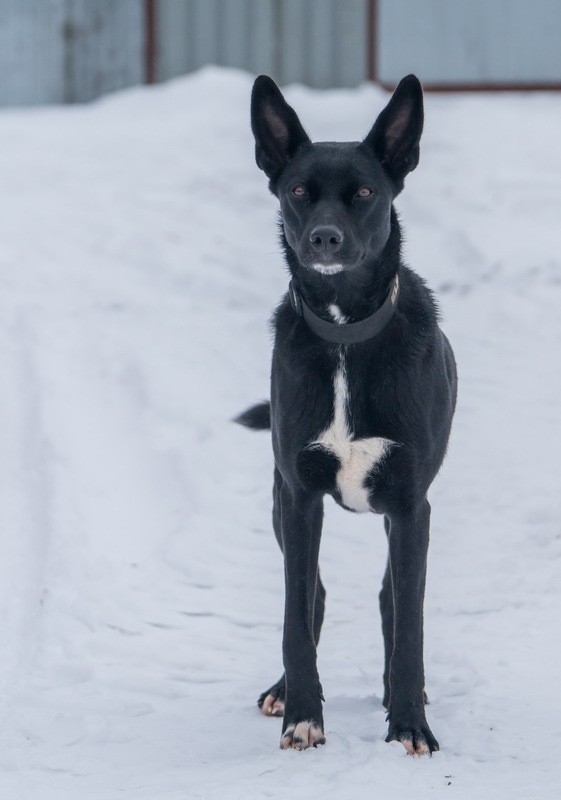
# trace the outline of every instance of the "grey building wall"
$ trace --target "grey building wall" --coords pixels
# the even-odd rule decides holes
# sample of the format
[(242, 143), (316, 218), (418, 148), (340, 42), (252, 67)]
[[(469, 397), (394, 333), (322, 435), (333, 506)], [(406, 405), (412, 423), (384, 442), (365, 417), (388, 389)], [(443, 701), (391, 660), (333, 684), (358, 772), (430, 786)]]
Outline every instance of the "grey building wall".
[[(390, 86), (406, 73), (415, 71), (426, 85), (561, 85), (561, 0), (0, 0), (0, 105), (22, 105), (87, 101), (109, 91), (144, 82), (148, 70), (160, 81), (180, 75), (210, 63), (268, 73), (283, 84), (299, 81), (318, 88), (353, 86), (372, 77)], [(372, 59), (376, 70), (368, 69)]]
[[(282, 84), (298, 81), (317, 87), (353, 86), (372, 77), (389, 86), (411, 71), (417, 73), (424, 83), (442, 86), (531, 85), (561, 84), (561, 0), (155, 0), (159, 56), (157, 78), (163, 80), (210, 63), (241, 67), (255, 73), (268, 72)], [(368, 69), (371, 56), (376, 69)]]
[(157, 79), (164, 80), (210, 63), (244, 68), (254, 73), (266, 72), (282, 84), (297, 81), (320, 88), (355, 85), (367, 79), (368, 35), (368, 0), (158, 0), (156, 19), (158, 59)]
[(65, 83), (66, 100), (70, 102), (88, 100), (117, 89), (142, 83), (145, 75), (145, 10), (143, 0), (71, 0), (67, 5), (68, 15), (65, 25), (66, 64)]
[(13, 0), (2, 0), (0, 6), (0, 105), (25, 105), (48, 102), (59, 103), (64, 101), (64, 88), (62, 79), (65, 68), (64, 50), (62, 45), (65, 19), (65, 4), (56, 0), (47, 0), (43, 2), (33, 2)]
[(64, 103), (90, 100), (106, 92), (142, 82), (144, 78), (145, 8), (143, 0), (0, 0), (0, 105), (30, 105), (40, 103)]
[(477, 85), (502, 84), (506, 85), (561, 84), (561, 0), (378, 0), (377, 19), (376, 78), (383, 83), (393, 84), (408, 72), (416, 72), (424, 83), (443, 85)]

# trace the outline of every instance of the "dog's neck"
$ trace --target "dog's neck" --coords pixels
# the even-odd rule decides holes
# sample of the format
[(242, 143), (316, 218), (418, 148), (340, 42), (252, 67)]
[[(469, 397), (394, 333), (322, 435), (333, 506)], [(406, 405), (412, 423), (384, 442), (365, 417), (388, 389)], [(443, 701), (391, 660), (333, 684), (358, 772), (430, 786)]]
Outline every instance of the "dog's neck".
[(382, 305), (387, 297), (391, 281), (398, 271), (400, 262), (401, 238), (399, 222), (395, 211), (392, 207), (390, 235), (380, 254), (364, 261), (359, 267), (333, 275), (324, 275), (302, 267), (283, 236), (283, 243), (293, 281), (308, 307), (322, 318), (332, 322), (354, 322), (364, 319), (377, 311)]

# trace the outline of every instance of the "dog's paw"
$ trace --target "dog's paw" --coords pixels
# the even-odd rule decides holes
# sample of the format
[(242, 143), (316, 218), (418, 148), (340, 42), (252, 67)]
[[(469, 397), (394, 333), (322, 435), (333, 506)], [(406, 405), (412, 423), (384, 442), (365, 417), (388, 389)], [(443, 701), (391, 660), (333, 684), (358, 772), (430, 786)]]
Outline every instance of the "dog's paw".
[(408, 754), (415, 757), (419, 757), (425, 755), (432, 755), (432, 753), (439, 750), (439, 745), (429, 728), (427, 723), (425, 722), (417, 726), (409, 726), (405, 727), (395, 726), (391, 726), (385, 741), (387, 742), (396, 741), (400, 741)]
[(281, 738), (280, 745), (280, 749), (290, 749), (303, 750), (312, 747), (316, 747), (321, 744), (325, 744), (326, 739), (321, 726), (312, 721), (302, 721), (298, 723), (288, 725)]
[(264, 698), (260, 698), (258, 702), (259, 707), (262, 713), (266, 716), (282, 717), (284, 715), (285, 705), (284, 700), (274, 696), (273, 694), (269, 693)]
[(269, 689), (264, 692), (259, 698), (257, 702), (258, 706), (262, 713), (266, 716), (283, 717), (285, 709), (285, 696), (286, 692), (284, 675), (280, 680)]

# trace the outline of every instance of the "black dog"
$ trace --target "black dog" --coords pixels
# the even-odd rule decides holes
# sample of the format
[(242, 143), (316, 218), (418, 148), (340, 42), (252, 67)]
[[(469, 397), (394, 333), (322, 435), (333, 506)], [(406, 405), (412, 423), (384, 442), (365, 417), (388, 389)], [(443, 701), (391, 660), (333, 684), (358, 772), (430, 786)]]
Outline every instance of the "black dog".
[(246, 411), (237, 421), (254, 428), (271, 427), (275, 460), (273, 526), (285, 560), (286, 595), (283, 646), (285, 675), (258, 700), (263, 713), (284, 717), (281, 747), (302, 749), (325, 742), (322, 709), (322, 690), (316, 666), (316, 650), (324, 615), (325, 591), (317, 569), (325, 493), (347, 509), (383, 514), (390, 551), (380, 599), (385, 646), (384, 703), (388, 711), (389, 729), (386, 741), (400, 740), (411, 755), (431, 753), (439, 747), (426, 721), (423, 656), (423, 608), (430, 514), (427, 492), (445, 456), (455, 404), (457, 378), (452, 348), (439, 328), (435, 300), (422, 280), (400, 261), (400, 227), (392, 203), (403, 187), (405, 176), (417, 166), (423, 121), (422, 89), (415, 75), (404, 78), (363, 142), (312, 144), (295, 113), (270, 77), (258, 77), (253, 88), (251, 120), (256, 142), (256, 163), (268, 175), (270, 189), (280, 200), (282, 240), (291, 276), (289, 291), (276, 311), (271, 401)]

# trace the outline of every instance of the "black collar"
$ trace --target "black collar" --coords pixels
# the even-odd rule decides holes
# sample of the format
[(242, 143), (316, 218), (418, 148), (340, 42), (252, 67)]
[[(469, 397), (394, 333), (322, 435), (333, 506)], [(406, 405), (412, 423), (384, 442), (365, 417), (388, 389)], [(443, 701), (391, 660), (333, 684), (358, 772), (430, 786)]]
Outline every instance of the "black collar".
[(396, 307), (399, 294), (399, 277), (395, 275), (391, 283), (387, 297), (379, 309), (367, 318), (353, 323), (335, 323), (327, 321), (313, 312), (305, 302), (291, 279), (289, 286), (289, 298), (293, 310), (304, 319), (310, 329), (321, 338), (327, 341), (338, 344), (351, 344), (363, 342), (373, 337), (383, 330), (393, 316)]

